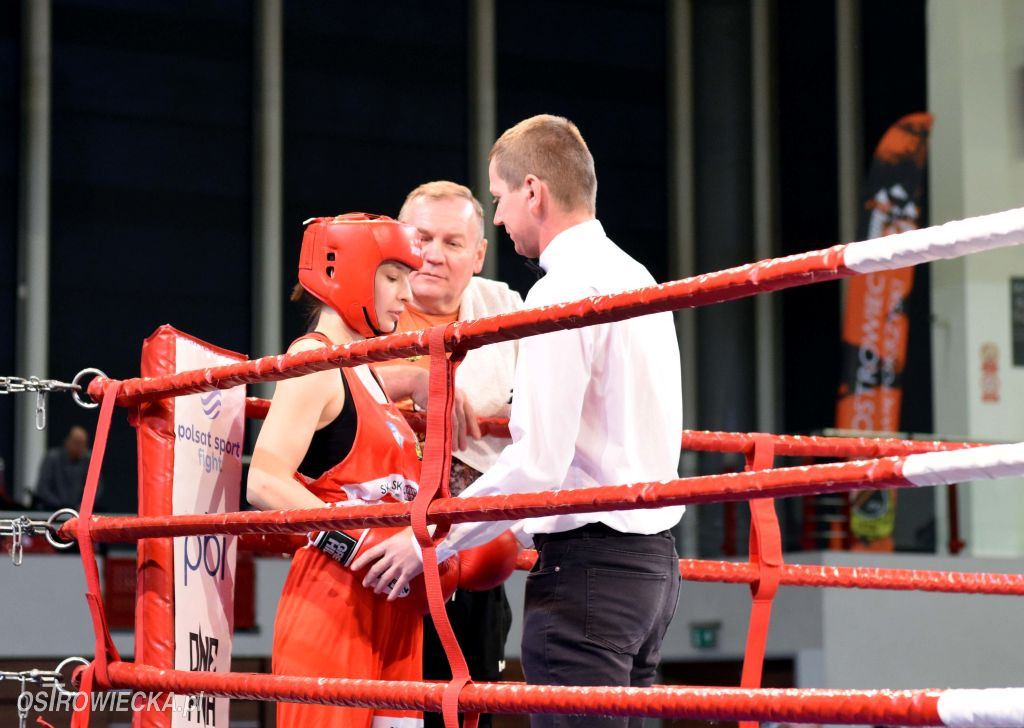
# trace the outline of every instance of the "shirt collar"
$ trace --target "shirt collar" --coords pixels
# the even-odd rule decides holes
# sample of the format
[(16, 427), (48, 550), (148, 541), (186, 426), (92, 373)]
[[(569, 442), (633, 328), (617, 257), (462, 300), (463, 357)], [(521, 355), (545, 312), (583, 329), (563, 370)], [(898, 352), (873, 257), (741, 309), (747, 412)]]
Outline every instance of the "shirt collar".
[(602, 239), (606, 237), (603, 227), (598, 219), (592, 219), (563, 230), (552, 239), (541, 254), (538, 261), (541, 268), (549, 272), (555, 267), (576, 259), (581, 245), (591, 245), (595, 237)]

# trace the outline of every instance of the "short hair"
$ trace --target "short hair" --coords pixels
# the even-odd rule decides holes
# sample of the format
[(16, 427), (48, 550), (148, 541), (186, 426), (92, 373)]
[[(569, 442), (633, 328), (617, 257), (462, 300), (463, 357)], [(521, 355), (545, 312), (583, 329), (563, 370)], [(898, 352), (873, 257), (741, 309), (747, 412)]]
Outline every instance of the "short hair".
[(421, 184), (409, 193), (404, 202), (398, 216), (399, 221), (408, 222), (409, 209), (414, 201), (420, 198), (425, 198), (430, 200), (451, 199), (449, 198), (464, 199), (470, 202), (478, 223), (479, 233), (476, 243), (479, 244), (484, 238), (484, 213), (482, 205), (468, 187), (448, 180), (438, 180)]
[(563, 117), (544, 114), (528, 118), (505, 131), (492, 147), (488, 158), (495, 161), (498, 175), (514, 191), (521, 187), (527, 174), (532, 174), (546, 182), (555, 200), (567, 211), (585, 209), (592, 213), (596, 210), (597, 182), (594, 161), (585, 141), (574, 123)]
[(84, 426), (75, 424), (70, 427), (66, 436), (66, 439), (71, 437), (73, 435), (80, 433), (88, 442), (88, 431)]

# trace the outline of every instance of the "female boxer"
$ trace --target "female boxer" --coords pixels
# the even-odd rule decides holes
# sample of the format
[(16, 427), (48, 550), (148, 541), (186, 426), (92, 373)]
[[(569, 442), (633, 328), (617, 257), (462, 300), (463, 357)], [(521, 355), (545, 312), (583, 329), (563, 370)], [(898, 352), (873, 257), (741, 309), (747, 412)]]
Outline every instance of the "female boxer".
[[(417, 492), (420, 466), (417, 439), (367, 365), (315, 373), (279, 382), (254, 450), (247, 481), (247, 500), (258, 509), (291, 509), (373, 502), (383, 499), (412, 500)], [(330, 531), (313, 534), (308, 545), (296, 552), (279, 602), (273, 640), (273, 672), (277, 674), (386, 680), (419, 680), (421, 672), (422, 617), (414, 611), (376, 596), (348, 566), (365, 541), (365, 532)], [(393, 332), (411, 295), (408, 277), (422, 262), (415, 229), (386, 217), (351, 214), (310, 221), (303, 236), (295, 298), (309, 294), (320, 304), (312, 331), (291, 344), (289, 354)], [(418, 712), (278, 703), (277, 724), (286, 728), (380, 727), (409, 728), (423, 725)]]

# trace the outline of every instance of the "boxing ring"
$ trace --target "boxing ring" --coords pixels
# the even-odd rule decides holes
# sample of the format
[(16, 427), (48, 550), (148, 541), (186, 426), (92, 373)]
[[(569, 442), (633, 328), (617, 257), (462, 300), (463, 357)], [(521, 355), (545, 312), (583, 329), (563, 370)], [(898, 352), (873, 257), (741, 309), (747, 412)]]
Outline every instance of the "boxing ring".
[[(96, 646), (93, 662), (75, 672), (81, 692), (124, 689), (152, 692), (444, 712), (447, 727), (455, 725), (456, 713), (563, 713), (717, 720), (960, 726), (1024, 726), (1024, 687), (932, 690), (760, 689), (759, 684), (773, 600), (780, 586), (879, 589), (1024, 596), (1024, 575), (804, 566), (784, 563), (773, 497), (849, 492), (865, 488), (907, 488), (1024, 476), (1024, 443), (1001, 445), (705, 432), (682, 432), (681, 448), (744, 454), (745, 472), (596, 487), (583, 490), (462, 498), (448, 497), (454, 373), (466, 351), (488, 344), (659, 312), (706, 305), (809, 283), (904, 267), (1024, 243), (1023, 208), (909, 232), (751, 264), (632, 291), (303, 352), (124, 380), (95, 376), (86, 391), (100, 409), (92, 458), (79, 515), (53, 527), (58, 538), (79, 543)], [(453, 523), (745, 500), (751, 507), (750, 559), (746, 564), (680, 559), (680, 572), (686, 580), (749, 584), (752, 604), (740, 687), (570, 687), (472, 683), (445, 613), (434, 547)], [(120, 541), (158, 548), (172, 537), (256, 534), (302, 534), (317, 530), (411, 525), (423, 552), (427, 602), (453, 669), (450, 683), (372, 681), (225, 672), (186, 671), (147, 663), (145, 650), (134, 663), (121, 660), (107, 628), (93, 544)], [(317, 371), (418, 355), (431, 355), (430, 400), (433, 404), (423, 423), (427, 434), (420, 490), (414, 502), (283, 511), (106, 517), (92, 514), (113, 408), (126, 407), (137, 424), (142, 408), (180, 397), (293, 377)], [(777, 456), (857, 458), (849, 461), (781, 468), (773, 467)], [(245, 416), (259, 419), (266, 414), (267, 401), (249, 398), (244, 401)], [(159, 711), (136, 725), (168, 725)], [(88, 726), (89, 709), (75, 713), (72, 726)], [(500, 434), (504, 423), (486, 420), (485, 431)], [(140, 582), (139, 600), (160, 598)], [(527, 569), (535, 555), (523, 551), (519, 566)]]

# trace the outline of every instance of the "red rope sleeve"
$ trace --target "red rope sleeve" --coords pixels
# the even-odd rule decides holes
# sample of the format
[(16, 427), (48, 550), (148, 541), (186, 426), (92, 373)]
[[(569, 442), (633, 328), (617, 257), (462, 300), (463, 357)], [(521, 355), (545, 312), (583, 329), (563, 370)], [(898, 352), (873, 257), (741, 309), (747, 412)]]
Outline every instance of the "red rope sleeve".
[[(452, 412), (454, 400), (454, 375), (462, 357), (456, 354), (449, 359), (444, 348), (444, 329), (438, 328), (431, 329), (430, 344), (431, 363), (429, 375), (429, 395), (432, 405), (427, 417), (428, 439), (423, 465), (420, 491), (411, 507), (411, 523), (418, 542), (422, 548), (425, 584), (431, 616), (451, 669), (452, 677), (445, 690), (442, 703), (443, 718), (446, 728), (458, 728), (459, 695), (470, 679), (468, 666), (447, 615), (439, 577), (436, 545), (448, 534), (448, 524), (439, 524), (432, 535), (428, 531), (427, 510), (437, 495), (450, 496), (449, 484), (452, 442)], [(477, 728), (477, 715), (468, 715), (466, 719), (466, 728)]]
[[(749, 555), (751, 565), (757, 568), (757, 580), (751, 584), (751, 609), (740, 686), (748, 688), (758, 687), (761, 683), (763, 663), (773, 603), (779, 583), (779, 573), (783, 562), (781, 536), (773, 499), (752, 499), (749, 503), (751, 514)], [(759, 436), (755, 441), (753, 451), (747, 454), (747, 466), (749, 471), (759, 471), (772, 468), (774, 461), (774, 443), (770, 438)], [(749, 721), (742, 721), (739, 728), (756, 728), (756, 724)]]
[[(105, 452), (113, 409), (112, 405), (116, 387), (116, 383), (109, 383), (107, 396), (101, 407), (80, 508), (81, 517), (76, 529), (87, 589), (86, 598), (91, 616), (95, 639), (95, 659), (85, 670), (81, 680), (82, 692), (90, 694), (94, 685), (106, 689), (110, 683), (107, 669), (109, 661), (119, 661), (120, 657), (111, 637), (104, 610), (98, 570), (89, 526), (97, 493), (99, 477)], [(87, 703), (85, 710), (76, 712), (72, 722), (73, 728), (88, 727), (90, 710)]]

